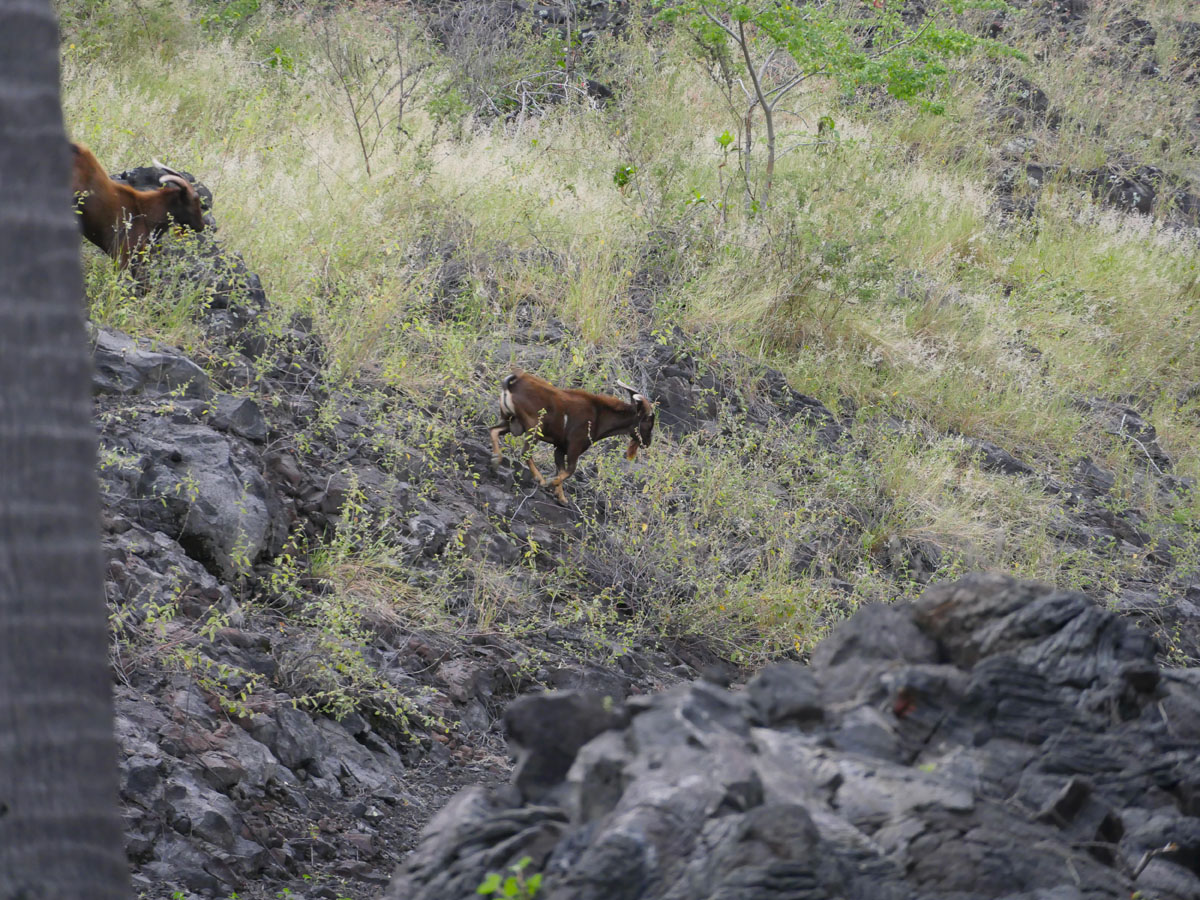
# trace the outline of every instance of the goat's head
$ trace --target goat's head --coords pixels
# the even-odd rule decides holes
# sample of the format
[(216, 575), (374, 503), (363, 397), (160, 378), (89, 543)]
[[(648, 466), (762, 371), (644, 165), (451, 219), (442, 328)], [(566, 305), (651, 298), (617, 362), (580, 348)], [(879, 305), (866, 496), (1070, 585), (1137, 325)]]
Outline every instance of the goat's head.
[(185, 227), (197, 232), (203, 231), (205, 227), (201, 200), (193, 185), (179, 172), (164, 165), (156, 159), (153, 165), (167, 173), (159, 177), (159, 181), (162, 186), (161, 190), (168, 193), (164, 211), (171, 216), (175, 225)]
[(635, 459), (638, 447), (650, 447), (655, 421), (655, 412), (654, 405), (644, 393), (623, 382), (618, 380), (617, 384), (630, 394), (630, 402), (637, 408), (638, 418), (633, 435), (626, 454), (629, 460)]

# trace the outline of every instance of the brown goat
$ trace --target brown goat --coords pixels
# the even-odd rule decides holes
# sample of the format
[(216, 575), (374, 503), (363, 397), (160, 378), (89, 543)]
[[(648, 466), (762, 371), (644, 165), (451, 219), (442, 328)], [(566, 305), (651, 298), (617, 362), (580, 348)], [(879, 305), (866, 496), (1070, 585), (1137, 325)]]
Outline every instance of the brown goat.
[(75, 195), (83, 236), (119, 262), (123, 269), (130, 264), (131, 255), (159, 236), (174, 224), (200, 232), (205, 226), (200, 198), (195, 189), (182, 175), (155, 161), (155, 166), (169, 173), (160, 177), (161, 189), (141, 191), (112, 180), (93, 154), (83, 145), (73, 143), (72, 189)]
[[(639, 447), (650, 446), (655, 421), (654, 404), (642, 393), (618, 380), (618, 385), (631, 394), (628, 402), (614, 396), (575, 389), (559, 389), (541, 378), (517, 369), (502, 380), (500, 401), (501, 423), (490, 429), (494, 455), (493, 462), (498, 463), (502, 455), (499, 439), (503, 434), (525, 435), (526, 454), (536, 439), (554, 445), (557, 473), (549, 484), (560, 504), (567, 503), (561, 484), (575, 472), (578, 459), (595, 441), (617, 435), (631, 435), (626, 458), (633, 460)], [(530, 457), (528, 465), (539, 485), (546, 486), (546, 481)]]

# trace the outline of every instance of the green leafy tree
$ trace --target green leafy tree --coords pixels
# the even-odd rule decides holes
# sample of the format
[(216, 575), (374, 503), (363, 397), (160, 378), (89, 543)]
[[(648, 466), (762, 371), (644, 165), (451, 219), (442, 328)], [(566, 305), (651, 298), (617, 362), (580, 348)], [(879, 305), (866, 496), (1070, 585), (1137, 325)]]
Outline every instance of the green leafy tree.
[[(936, 0), (915, 10), (908, 0), (762, 0), (750, 4), (733, 0), (656, 0), (664, 20), (682, 25), (693, 37), (699, 56), (739, 119), (743, 173), (748, 207), (764, 208), (768, 204), (778, 156), (795, 147), (779, 150), (777, 112), (785, 99), (810, 78), (832, 79), (848, 92), (862, 85), (880, 86), (897, 99), (918, 103), (940, 112), (934, 96), (947, 77), (947, 61), (983, 44), (999, 49), (1001, 45), (975, 37), (946, 23), (939, 17), (964, 11), (966, 4), (957, 0)], [(760, 117), (765, 131), (766, 159), (763, 181), (756, 194), (750, 169), (756, 124)]]

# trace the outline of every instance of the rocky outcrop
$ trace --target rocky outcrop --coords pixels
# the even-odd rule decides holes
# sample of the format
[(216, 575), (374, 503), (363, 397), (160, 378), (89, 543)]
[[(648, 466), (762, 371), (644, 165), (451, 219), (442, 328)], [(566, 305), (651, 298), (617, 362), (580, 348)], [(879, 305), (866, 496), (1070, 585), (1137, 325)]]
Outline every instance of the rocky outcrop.
[[(1029, 161), (1005, 168), (999, 175), (996, 185), (999, 209), (1006, 214), (1033, 215), (1042, 188), (1052, 181), (1077, 184), (1088, 190), (1098, 202), (1123, 212), (1160, 216), (1176, 227), (1194, 227), (1200, 214), (1200, 197), (1188, 182), (1168, 175), (1155, 166), (1139, 165), (1124, 156), (1118, 156), (1105, 165), (1089, 170), (1078, 170), (1058, 165)], [(1030, 150), (1037, 145), (1035, 140), (1019, 138), (1004, 144), (1003, 155), (1019, 158), (1027, 156), (1026, 145)]]
[(143, 528), (172, 535), (188, 550), (190, 556), (227, 581), (248, 573), (254, 564), (277, 555), (285, 540), (287, 524), (282, 501), (240, 446), (209, 425), (193, 421), (187, 410), (140, 418), (135, 427), (114, 426), (105, 432), (105, 449), (119, 461), (104, 470), (103, 482), (111, 510), (129, 516)]
[(573, 36), (584, 44), (590, 44), (603, 34), (620, 34), (628, 26), (629, 10), (625, 0), (590, 0), (584, 3), (573, 0), (550, 0), (546, 2), (528, 2), (524, 0), (477, 0), (440, 8), (440, 15), (433, 20), (433, 34), (449, 48), (457, 46), (465, 34), (487, 28), (501, 35), (532, 23), (539, 31), (564, 37)]
[(526, 873), (542, 872), (540, 896), (553, 900), (877, 898), (1154, 898), (1178, 900), (1200, 896), (1200, 712), (1196, 670), (1164, 672), (1155, 665), (1152, 639), (1081, 594), (980, 574), (929, 589), (915, 606), (865, 607), (817, 647), (810, 666), (783, 664), (768, 668), (737, 693), (700, 682), (619, 705), (549, 694), (523, 700), (509, 711), (522, 757), (522, 777), (506, 790), (467, 789), (436, 816), (388, 890), (389, 900), (436, 900), (471, 896), (487, 876), (531, 857)]

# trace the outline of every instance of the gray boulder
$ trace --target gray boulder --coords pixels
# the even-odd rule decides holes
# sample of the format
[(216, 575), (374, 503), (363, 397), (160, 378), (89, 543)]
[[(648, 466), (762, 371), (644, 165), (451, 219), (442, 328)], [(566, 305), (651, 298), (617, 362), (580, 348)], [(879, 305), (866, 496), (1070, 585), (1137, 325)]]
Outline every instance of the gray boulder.
[(120, 332), (90, 326), (93, 351), (93, 389), (96, 393), (125, 395), (139, 393), (154, 397), (170, 394), (189, 399), (206, 399), (213, 394), (209, 377), (197, 364), (181, 353), (152, 347), (148, 342), (136, 340)]
[(287, 530), (282, 503), (255, 466), (226, 437), (209, 427), (169, 413), (140, 418), (129, 429), (103, 435), (104, 450), (115, 462), (101, 468), (102, 485), (110, 508), (115, 508), (150, 532), (161, 531), (179, 542), (188, 555), (222, 578), (235, 578), (259, 560), (277, 554)]

